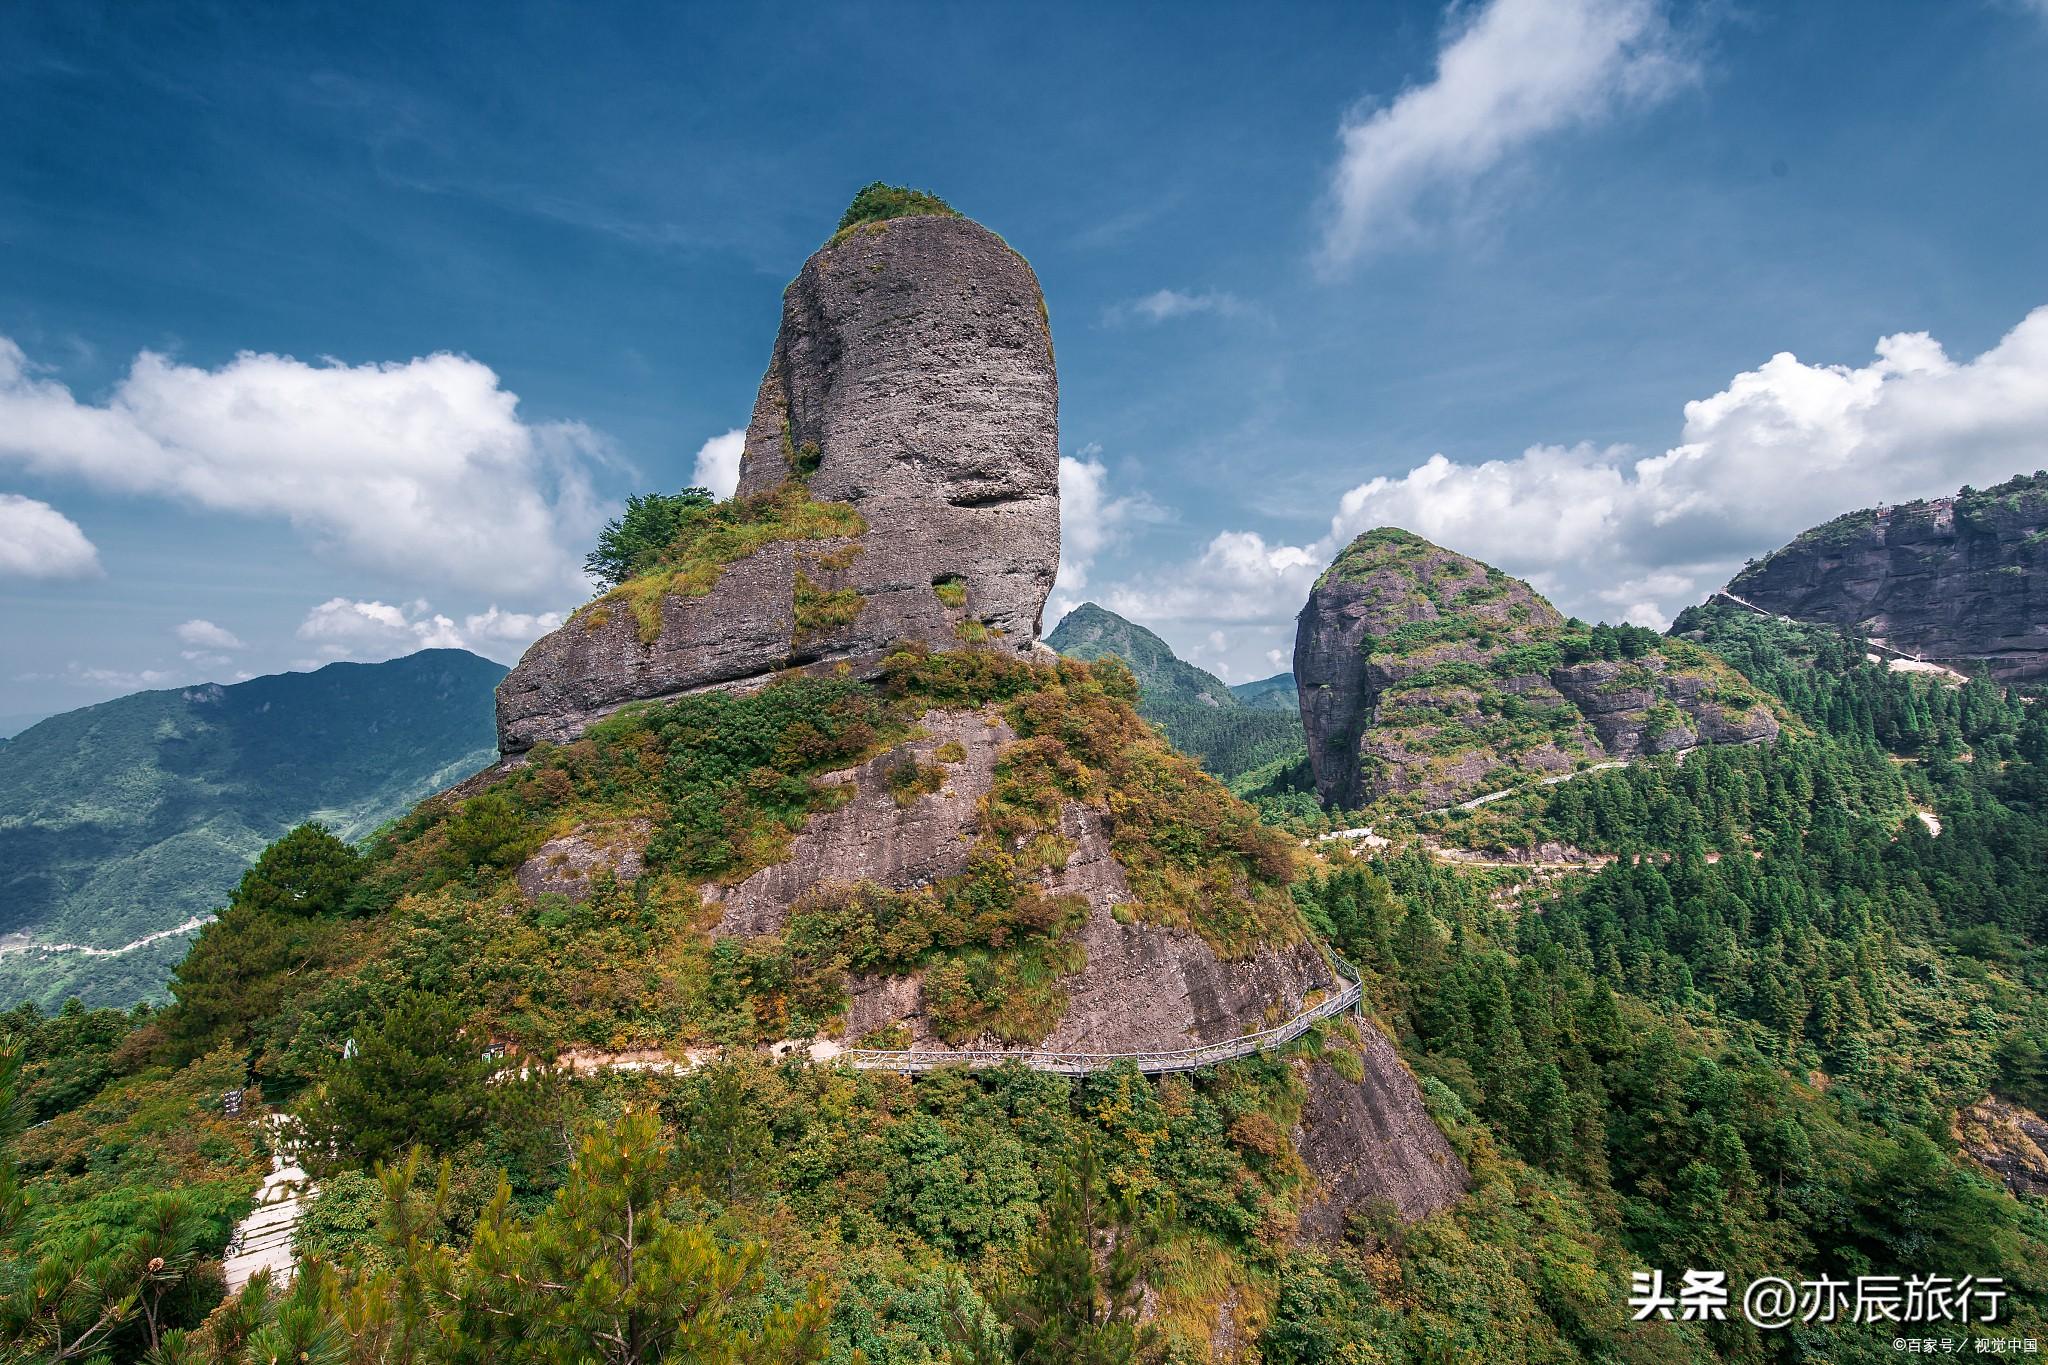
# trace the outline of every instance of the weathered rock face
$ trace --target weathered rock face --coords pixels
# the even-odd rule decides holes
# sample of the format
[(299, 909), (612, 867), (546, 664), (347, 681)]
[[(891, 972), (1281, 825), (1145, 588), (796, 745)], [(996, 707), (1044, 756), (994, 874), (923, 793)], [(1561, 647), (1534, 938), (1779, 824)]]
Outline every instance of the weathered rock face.
[(1790, 544), (1746, 568), (1728, 584), (1728, 593), (1763, 610), (1804, 621), (1860, 630), (1891, 648), (1942, 662), (1983, 661), (1996, 678), (2018, 681), (2048, 677), (2048, 476), (2037, 472), (1981, 492), (1855, 512), (1803, 533)]
[(2048, 1196), (2048, 1119), (2022, 1106), (1990, 1095), (1958, 1112), (1952, 1124), (1952, 1133), (1965, 1153), (2003, 1181), (2015, 1196)]
[[(1083, 963), (1058, 982), (1067, 1002), (1053, 1028), (1031, 1046), (1067, 1052), (1131, 1054), (1177, 1050), (1241, 1038), (1284, 1021), (1342, 985), (1321, 952), (1307, 937), (1263, 945), (1246, 957), (1226, 961), (1196, 932), (1144, 921), (1112, 847), (1106, 813), (1075, 801), (1062, 812), (1060, 832), (1072, 852), (1044, 881), (1047, 892), (1085, 899), (1089, 910), (1076, 935)], [(854, 789), (848, 801), (812, 816), (783, 859), (731, 887), (706, 886), (703, 895), (719, 912), (717, 932), (752, 936), (779, 932), (803, 895), (837, 884), (869, 883), (901, 892), (963, 873), (979, 830), (981, 805), (1014, 734), (998, 709), (926, 712), (916, 737), (861, 765), (820, 780)], [(1361, 1024), (1366, 1046), (1366, 1079), (1357, 1085), (1317, 1066), (1301, 1147), (1321, 1182), (1310, 1232), (1340, 1228), (1347, 1211), (1381, 1200), (1416, 1218), (1454, 1201), (1467, 1185), (1465, 1171), (1424, 1109), (1417, 1085), (1379, 1033)], [(928, 1026), (919, 973), (852, 975), (837, 1041), (849, 1045), (881, 1030), (893, 1031), (916, 1046), (946, 1048)], [(906, 761), (943, 767), (941, 785), (904, 803), (890, 790), (886, 774)]]
[[(965, 219), (926, 215), (863, 225), (815, 253), (785, 293), (782, 323), (747, 435), (737, 496), (759, 496), (797, 478), (812, 500), (850, 504), (867, 523), (858, 537), (772, 541), (725, 568), (708, 595), (666, 597), (651, 640), (628, 611), (587, 612), (534, 645), (498, 691), (500, 747), (507, 754), (572, 738), (592, 721), (626, 702), (763, 682), (782, 669), (849, 665), (866, 673), (893, 640), (921, 640), (946, 649), (970, 639), (1027, 653), (1035, 646), (1059, 551), (1057, 386), (1046, 306), (1031, 267), (992, 233)], [(812, 591), (858, 593), (857, 611), (821, 626), (801, 620), (797, 597)]]
[(1315, 1197), (1302, 1212), (1302, 1230), (1312, 1236), (1331, 1240), (1342, 1235), (1348, 1216), (1375, 1203), (1391, 1206), (1402, 1218), (1414, 1220), (1454, 1203), (1470, 1185), (1468, 1171), (1442, 1133), (1423, 1111), (1418, 1085), (1386, 1038), (1369, 1025), (1361, 1025), (1364, 1080), (1351, 1084), (1326, 1063), (1314, 1064), (1307, 1073), (1308, 1094), (1294, 1143), (1318, 1183)]
[(1298, 619), (1294, 664), (1310, 761), (1320, 797), (1333, 807), (1356, 808), (1383, 797), (1412, 793), (1426, 808), (1596, 763), (1714, 743), (1753, 743), (1775, 737), (1779, 724), (1759, 694), (1707, 652), (1685, 641), (1665, 641), (1650, 649), (1640, 634), (1599, 633), (1573, 626), (1527, 584), (1394, 527), (1358, 536), (1318, 581)]
[(547, 841), (517, 869), (516, 882), (529, 901), (548, 895), (558, 895), (579, 903), (588, 899), (600, 877), (609, 874), (616, 883), (632, 883), (644, 872), (644, 849), (652, 827), (647, 820), (629, 820), (604, 830), (585, 829)]

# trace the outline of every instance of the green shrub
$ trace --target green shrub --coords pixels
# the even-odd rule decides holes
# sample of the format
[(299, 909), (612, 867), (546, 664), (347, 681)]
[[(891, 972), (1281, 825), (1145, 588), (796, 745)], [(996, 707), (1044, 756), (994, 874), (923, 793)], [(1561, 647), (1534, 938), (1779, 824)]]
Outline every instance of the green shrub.
[(940, 198), (925, 191), (889, 185), (878, 180), (866, 186), (857, 193), (839, 222), (833, 241), (840, 241), (863, 224), (878, 223), (909, 216), (933, 216), (960, 217), (959, 213)]
[(341, 911), (360, 873), (360, 861), (355, 851), (317, 822), (302, 824), (266, 848), (242, 878), (231, 897), (232, 906), (306, 916), (331, 914)]
[(591, 628), (603, 623), (614, 606), (632, 610), (642, 641), (650, 644), (660, 633), (662, 602), (669, 596), (703, 596), (709, 593), (729, 566), (773, 542), (830, 539), (858, 536), (866, 530), (866, 520), (850, 504), (812, 500), (799, 479), (792, 479), (768, 492), (683, 511), (673, 536), (652, 562), (580, 610), (579, 615)]
[(475, 869), (508, 869), (517, 866), (529, 856), (539, 840), (507, 793), (493, 790), (469, 799), (447, 824), (444, 862), (459, 875)]

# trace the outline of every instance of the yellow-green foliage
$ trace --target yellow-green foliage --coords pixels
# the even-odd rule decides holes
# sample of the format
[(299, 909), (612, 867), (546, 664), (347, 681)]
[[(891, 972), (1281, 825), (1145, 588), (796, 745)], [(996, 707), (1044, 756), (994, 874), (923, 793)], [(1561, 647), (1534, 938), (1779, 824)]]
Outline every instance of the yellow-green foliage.
[[(459, 999), (475, 1033), (544, 1053), (570, 1044), (610, 1049), (801, 1036), (827, 1026), (844, 1006), (848, 971), (919, 971), (933, 1029), (960, 1041), (988, 1032), (1020, 1041), (1044, 1037), (1065, 1007), (1058, 979), (1084, 965), (1074, 935), (1086, 911), (1079, 898), (1046, 896), (1041, 878), (1072, 854), (1060, 817), (1075, 802), (1098, 810), (1143, 920), (1187, 926), (1233, 957), (1302, 932), (1289, 892), (1293, 846), (1166, 744), (1130, 709), (1136, 683), (1120, 664), (1035, 664), (1004, 653), (903, 648), (887, 659), (882, 684), (798, 676), (750, 694), (707, 693), (619, 712), (568, 745), (536, 747), (526, 764), (479, 795), (427, 802), (370, 850), (355, 898), (363, 917), (333, 922), (317, 951), (289, 942), (236, 956), (246, 925), (211, 929), (194, 961), (254, 964), (195, 1024), (195, 1038), (249, 1037), (266, 1074), (310, 1081), (359, 1019), (422, 987)], [(852, 784), (817, 780), (901, 745), (927, 711), (1001, 708), (1020, 739), (1005, 749), (980, 808), (967, 872), (916, 891), (828, 888), (798, 906), (787, 934), (751, 940), (711, 935), (718, 912), (701, 901), (705, 883), (734, 884), (784, 857), (805, 821), (849, 798)], [(574, 833), (601, 847), (645, 843), (645, 873), (629, 883), (598, 872), (581, 902), (522, 892), (516, 862), (543, 842)], [(890, 784), (911, 800), (944, 783), (945, 765), (967, 755), (942, 749)]]
[(1071, 802), (1105, 810), (1113, 849), (1146, 920), (1192, 928), (1227, 958), (1248, 955), (1259, 943), (1293, 941), (1300, 927), (1286, 888), (1293, 875), (1293, 847), (1191, 760), (1171, 750), (1131, 707), (1136, 685), (1127, 667), (1111, 659), (1091, 665), (1064, 659), (1054, 668), (978, 651), (942, 654), (907, 648), (884, 662), (891, 689), (937, 702), (964, 695), (991, 701), (1015, 690), (1007, 712), (1020, 741), (1006, 749), (983, 808), (983, 832), (1017, 848), (1057, 838), (1061, 812)]
[(255, 1140), (250, 1118), (260, 1113), (261, 1097), (251, 1092), (246, 1116), (231, 1119), (222, 1110), (221, 1093), (248, 1085), (247, 1069), (237, 1051), (224, 1047), (178, 1070), (155, 1066), (113, 1081), (90, 1099), (21, 1135), (14, 1150), (30, 1197), (25, 1230), (33, 1247), (51, 1250), (81, 1234), (123, 1235), (139, 1201), (157, 1192), (180, 1191), (208, 1228), (208, 1244), (222, 1245), (268, 1167), (268, 1155)]
[[(861, 535), (867, 522), (851, 504), (813, 501), (799, 480), (793, 479), (768, 492), (695, 509), (657, 567), (618, 586), (581, 610), (587, 625), (601, 624), (614, 606), (632, 610), (643, 643), (650, 643), (660, 635), (662, 601), (669, 596), (703, 596), (710, 592), (728, 566), (775, 542), (831, 539)], [(843, 613), (843, 604), (827, 609)]]
[(801, 643), (846, 627), (857, 618), (866, 604), (859, 590), (850, 587), (828, 590), (819, 585), (799, 568), (793, 579), (794, 642)]
[(943, 766), (936, 764), (924, 764), (907, 757), (903, 762), (892, 765), (886, 773), (886, 781), (898, 805), (906, 807), (913, 805), (923, 796), (939, 791), (944, 786), (945, 774)]
[(967, 602), (967, 592), (965, 579), (957, 575), (948, 575), (934, 581), (933, 590), (935, 595), (943, 605), (954, 611), (964, 610)]

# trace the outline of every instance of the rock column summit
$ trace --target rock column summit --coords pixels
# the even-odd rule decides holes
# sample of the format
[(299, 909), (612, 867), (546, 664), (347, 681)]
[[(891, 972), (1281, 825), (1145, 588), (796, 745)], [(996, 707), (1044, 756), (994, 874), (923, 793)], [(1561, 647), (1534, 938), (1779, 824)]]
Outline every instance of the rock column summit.
[[(541, 742), (564, 742), (619, 705), (711, 688), (756, 686), (787, 670), (847, 667), (869, 674), (894, 641), (922, 641), (943, 649), (969, 641), (1026, 653), (1035, 648), (1059, 553), (1057, 382), (1048, 318), (1039, 283), (1029, 264), (987, 228), (948, 212), (849, 224), (810, 258), (785, 294), (781, 326), (747, 433), (736, 499), (762, 502), (789, 495), (853, 508), (866, 529), (830, 538), (771, 539), (722, 567), (708, 592), (663, 596), (656, 621), (637, 621), (632, 611), (588, 609), (533, 645), (498, 690), (499, 748), (510, 756)], [(831, 608), (805, 615), (804, 598)]]

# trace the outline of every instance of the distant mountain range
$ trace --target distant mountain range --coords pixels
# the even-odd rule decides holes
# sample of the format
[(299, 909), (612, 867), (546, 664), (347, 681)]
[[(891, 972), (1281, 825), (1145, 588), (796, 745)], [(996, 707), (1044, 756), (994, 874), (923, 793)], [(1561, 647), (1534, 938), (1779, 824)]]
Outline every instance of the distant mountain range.
[(1130, 665), (1140, 684), (1139, 713), (1162, 729), (1177, 748), (1199, 759), (1210, 772), (1226, 781), (1301, 747), (1302, 736), (1292, 673), (1234, 686), (1179, 658), (1165, 641), (1148, 629), (1090, 602), (1071, 610), (1045, 638), (1046, 643), (1065, 656), (1087, 661), (1114, 654)]
[(1292, 712), (1298, 712), (1298, 694), (1295, 677), (1291, 671), (1255, 681), (1232, 685), (1230, 689), (1242, 704), (1253, 709)]
[[(505, 667), (463, 650), (429, 650), (381, 664), (342, 663), (238, 683), (140, 693), (42, 720), (0, 746), (0, 1009), (27, 998), (51, 1008), (74, 993), (93, 1005), (161, 999), (170, 968), (184, 953), (190, 932), (164, 934), (214, 910), (263, 846), (296, 824), (316, 818), (347, 839), (358, 838), (494, 758), (493, 691)], [(40, 952), (29, 944), (72, 944), (70, 951)], [(161, 934), (127, 952), (104, 953)]]

